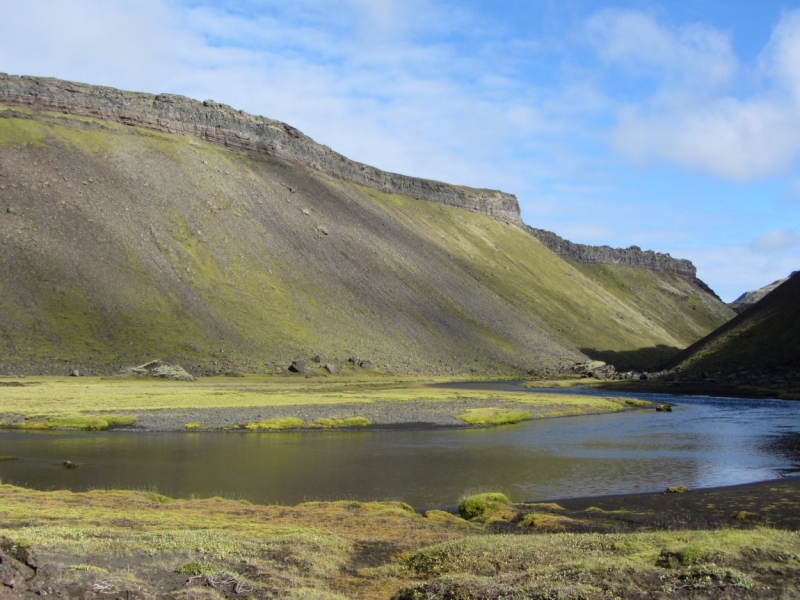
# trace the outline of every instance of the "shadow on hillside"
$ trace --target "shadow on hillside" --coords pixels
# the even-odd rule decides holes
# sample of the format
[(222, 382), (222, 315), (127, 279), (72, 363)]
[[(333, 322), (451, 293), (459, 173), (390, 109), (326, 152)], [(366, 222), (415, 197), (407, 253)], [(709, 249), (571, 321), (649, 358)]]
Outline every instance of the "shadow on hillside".
[(594, 360), (600, 360), (615, 366), (618, 371), (628, 371), (632, 370), (645, 371), (652, 371), (657, 370), (666, 363), (680, 351), (678, 347), (663, 345), (655, 346), (626, 351), (598, 350), (594, 348), (581, 348), (582, 352)]

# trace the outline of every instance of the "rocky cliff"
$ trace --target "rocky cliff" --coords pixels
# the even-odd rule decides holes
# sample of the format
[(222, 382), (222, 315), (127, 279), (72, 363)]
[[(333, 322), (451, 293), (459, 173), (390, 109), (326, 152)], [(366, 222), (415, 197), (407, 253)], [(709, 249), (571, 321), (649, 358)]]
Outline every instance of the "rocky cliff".
[(282, 122), (250, 114), (210, 100), (199, 102), (183, 96), (168, 94), (156, 95), (123, 91), (112, 88), (64, 81), (52, 78), (22, 77), (0, 74), (0, 104), (21, 106), (95, 117), (128, 125), (145, 127), (171, 133), (189, 134), (223, 145), (271, 155), (303, 165), (333, 176), (390, 193), (396, 193), (480, 212), (518, 225), (522, 224), (516, 196), (498, 191), (465, 187), (391, 173), (350, 160), (326, 146), (319, 144), (298, 130)]
[(48, 78), (9, 75), (0, 73), (0, 104), (85, 116), (172, 133), (190, 134), (211, 142), (277, 157), (326, 174), (388, 193), (404, 195), (466, 209), (512, 223), (526, 230), (556, 254), (584, 263), (615, 264), (676, 272), (695, 279), (697, 271), (690, 261), (673, 258), (669, 255), (632, 247), (623, 249), (572, 243), (551, 232), (526, 226), (522, 221), (516, 196), (499, 191), (471, 188), (391, 173), (350, 160), (326, 146), (316, 142), (293, 127), (282, 122), (250, 114), (210, 100), (199, 102), (179, 95), (139, 93)]
[(683, 259), (676, 259), (667, 253), (658, 253), (651, 250), (643, 250), (635, 245), (626, 249), (614, 248), (607, 246), (593, 246), (574, 243), (564, 239), (552, 232), (525, 226), (526, 230), (543, 244), (559, 256), (566, 257), (581, 263), (611, 264), (638, 267), (675, 272), (696, 279), (696, 268), (690, 261)]

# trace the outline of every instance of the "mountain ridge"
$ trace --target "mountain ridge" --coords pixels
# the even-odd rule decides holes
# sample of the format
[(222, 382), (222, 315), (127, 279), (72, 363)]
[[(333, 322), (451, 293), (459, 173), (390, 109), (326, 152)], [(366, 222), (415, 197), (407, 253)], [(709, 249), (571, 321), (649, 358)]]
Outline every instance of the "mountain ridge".
[(667, 270), (646, 269), (620, 264), (581, 264), (555, 254), (523, 228), (493, 215), (366, 186), (275, 155), (209, 141), (191, 132), (179, 133), (60, 110), (0, 103), (0, 372), (45, 373), (108, 373), (155, 358), (179, 363), (194, 374), (241, 372), (283, 373), (294, 359), (319, 356), (346, 372), (358, 371), (358, 359), (367, 360), (386, 373), (514, 376), (567, 370), (592, 356), (613, 356), (616, 364), (645, 365), (668, 357), (730, 319), (731, 311), (691, 277)]
[[(186, 133), (214, 143), (258, 152), (295, 162), (327, 174), (389, 193), (396, 193), (478, 212), (513, 224), (528, 232), (557, 254), (588, 263), (618, 264), (651, 269), (673, 271), (696, 279), (696, 267), (687, 259), (675, 259), (668, 254), (642, 250), (635, 246), (625, 249), (579, 244), (567, 241), (554, 233), (524, 225), (515, 195), (495, 190), (472, 188), (387, 172), (349, 159), (312, 139), (286, 123), (250, 114), (210, 100), (201, 102), (176, 94), (150, 94), (42, 77), (17, 76), (0, 73), (0, 104), (89, 116), (133, 126), (140, 126), (170, 133)], [(708, 286), (698, 280), (698, 285), (709, 291)]]

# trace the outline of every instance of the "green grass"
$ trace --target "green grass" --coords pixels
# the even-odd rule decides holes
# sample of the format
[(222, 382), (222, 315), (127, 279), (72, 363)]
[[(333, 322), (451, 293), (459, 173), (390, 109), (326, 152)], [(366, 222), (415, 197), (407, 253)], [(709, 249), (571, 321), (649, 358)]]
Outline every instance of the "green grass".
[(191, 423), (188, 423), (184, 425), (184, 429), (189, 430), (195, 430), (200, 428), (200, 424), (195, 422)]
[(36, 416), (14, 424), (6, 424), (5, 427), (27, 430), (68, 429), (78, 429), (90, 431), (98, 431), (105, 430), (111, 427), (132, 425), (136, 420), (135, 416), (123, 415), (104, 415), (100, 416), (86, 415), (68, 415), (66, 416)]
[(534, 418), (531, 413), (527, 411), (519, 411), (493, 407), (491, 408), (482, 408), (470, 409), (466, 412), (458, 416), (459, 419), (471, 425), (496, 425), (513, 424)]
[[(141, 590), (151, 590), (155, 568), (192, 576), (226, 573), (255, 587), (255, 594), (323, 598), (494, 598), (499, 591), (510, 597), (584, 598), (590, 600), (612, 597), (666, 595), (688, 589), (694, 596), (715, 595), (758, 597), (770, 584), (779, 597), (796, 597), (797, 586), (791, 575), (800, 565), (800, 533), (766, 528), (662, 531), (630, 533), (557, 533), (560, 528), (573, 525), (553, 506), (511, 505), (502, 494), (484, 494), (466, 498), (461, 503), (470, 522), (438, 510), (419, 515), (402, 502), (312, 502), (294, 506), (262, 506), (219, 498), (165, 501), (156, 493), (115, 490), (85, 492), (41, 491), (0, 484), (0, 535), (13, 539), (19, 547), (30, 547), (49, 561), (62, 556), (70, 570), (118, 581), (123, 572), (118, 564), (123, 557), (124, 573), (136, 575)], [(532, 535), (491, 534), (498, 518), (508, 523), (533, 507), (539, 510), (520, 519), (519, 527)], [(383, 565), (353, 573), (350, 566), (365, 557), (364, 549), (381, 548)]]
[(498, 512), (498, 510), (510, 504), (508, 497), (501, 493), (483, 493), (463, 498), (458, 505), (458, 512), (463, 519), (470, 520), (489, 516)]

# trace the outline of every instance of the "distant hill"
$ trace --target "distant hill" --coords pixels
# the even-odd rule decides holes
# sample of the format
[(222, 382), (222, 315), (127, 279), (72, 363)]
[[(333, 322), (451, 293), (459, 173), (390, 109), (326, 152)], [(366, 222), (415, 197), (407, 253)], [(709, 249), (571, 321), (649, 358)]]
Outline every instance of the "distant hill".
[(756, 384), (760, 375), (773, 379), (783, 374), (797, 380), (796, 384), (800, 383), (800, 276), (792, 276), (747, 310), (677, 355), (671, 362), (671, 367), (691, 371), (705, 371), (735, 374), (741, 373), (743, 381), (752, 380)]
[(797, 274), (797, 270), (786, 278), (780, 279), (757, 290), (745, 292), (733, 302), (727, 305), (738, 314), (740, 314), (755, 304), (771, 292), (790, 278)]
[(0, 372), (107, 372), (154, 357), (180, 363), (193, 373), (283, 372), (293, 359), (318, 356), (342, 369), (356, 370), (349, 358), (370, 360), (380, 371), (398, 373), (519, 375), (557, 370), (590, 357), (612, 357), (620, 367), (642, 367), (665, 359), (727, 321), (733, 313), (695, 277), (692, 263), (658, 253), (572, 245), (562, 252), (522, 223), (515, 196), (387, 173), (346, 159), (287, 125), (207, 101), (202, 103), (178, 96), (141, 94), (54, 80), (0, 75)]

